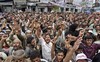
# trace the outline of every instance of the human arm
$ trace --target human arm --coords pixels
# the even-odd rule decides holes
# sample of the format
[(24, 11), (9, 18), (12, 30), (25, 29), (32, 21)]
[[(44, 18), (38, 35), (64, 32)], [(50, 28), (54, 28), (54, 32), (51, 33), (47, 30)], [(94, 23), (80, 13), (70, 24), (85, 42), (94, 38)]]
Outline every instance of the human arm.
[(6, 38), (3, 34), (2, 37), (0, 41), (0, 51), (2, 51), (2, 47), (4, 42), (6, 42), (7, 36)]
[(51, 54), (52, 60), (55, 56), (55, 52), (56, 44), (58, 38), (61, 34), (62, 30), (59, 30), (58, 33), (54, 38), (52, 42), (52, 45)]
[[(72, 46), (68, 44), (69, 46), (68, 51), (63, 61), (64, 62), (68, 62), (72, 59), (73, 53), (77, 50), (79, 46), (81, 41), (82, 41), (82, 37), (78, 38), (74, 44), (73, 48)], [(68, 46), (67, 45), (67, 47), (68, 47)]]

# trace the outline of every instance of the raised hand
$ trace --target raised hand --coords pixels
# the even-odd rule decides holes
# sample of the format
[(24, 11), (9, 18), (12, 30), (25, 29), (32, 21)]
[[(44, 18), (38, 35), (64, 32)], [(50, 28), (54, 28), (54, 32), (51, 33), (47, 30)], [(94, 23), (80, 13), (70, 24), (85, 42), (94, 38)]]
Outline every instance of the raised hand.
[(85, 29), (81, 30), (80, 29), (79, 36), (79, 37), (83, 37), (84, 33), (85, 33)]
[(80, 44), (82, 40), (82, 37), (79, 37), (74, 44), (73, 49), (75, 51), (78, 49)]
[(6, 40), (8, 36), (5, 34), (4, 34), (1, 39), (1, 42), (4, 42)]

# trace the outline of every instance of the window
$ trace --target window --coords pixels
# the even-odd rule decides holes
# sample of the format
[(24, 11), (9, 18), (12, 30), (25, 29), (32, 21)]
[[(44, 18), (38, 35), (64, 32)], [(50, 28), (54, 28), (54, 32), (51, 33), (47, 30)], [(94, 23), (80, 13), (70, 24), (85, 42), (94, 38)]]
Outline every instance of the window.
[(64, 10), (64, 8), (61, 8), (61, 12), (65, 11)]
[(66, 11), (69, 11), (69, 8), (66, 8)]
[(71, 11), (73, 11), (73, 8), (71, 8)]
[(78, 12), (78, 9), (75, 9), (75, 12)]
[(51, 12), (52, 10), (52, 8), (48, 7), (48, 12)]
[(40, 8), (40, 11), (43, 12), (44, 12), (44, 8)]

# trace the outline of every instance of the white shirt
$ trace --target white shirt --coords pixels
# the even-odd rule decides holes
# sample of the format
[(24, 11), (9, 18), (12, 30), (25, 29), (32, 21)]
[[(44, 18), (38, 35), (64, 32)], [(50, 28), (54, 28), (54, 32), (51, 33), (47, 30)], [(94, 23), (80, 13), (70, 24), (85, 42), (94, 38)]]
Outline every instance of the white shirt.
[(48, 62), (47, 60), (43, 59), (41, 59), (41, 61)]
[(40, 39), (39, 37), (39, 41), (42, 47), (42, 55), (44, 59), (51, 61), (51, 53), (52, 43), (50, 42), (47, 44), (43, 38), (42, 36)]

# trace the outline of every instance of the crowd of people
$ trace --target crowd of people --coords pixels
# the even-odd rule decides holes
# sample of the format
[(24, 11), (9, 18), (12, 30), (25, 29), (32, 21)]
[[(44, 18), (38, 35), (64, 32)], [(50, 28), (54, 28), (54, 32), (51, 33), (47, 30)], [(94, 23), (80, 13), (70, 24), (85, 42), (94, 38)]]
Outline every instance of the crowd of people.
[(38, 12), (40, 13), (34, 12), (10, 12), (8, 13), (2, 13), (0, 17), (0, 62), (100, 62), (100, 49), (100, 14), (99, 12), (95, 12), (90, 14), (85, 13), (81, 13), (63, 12), (50, 12), (52, 13), (46, 12)]

